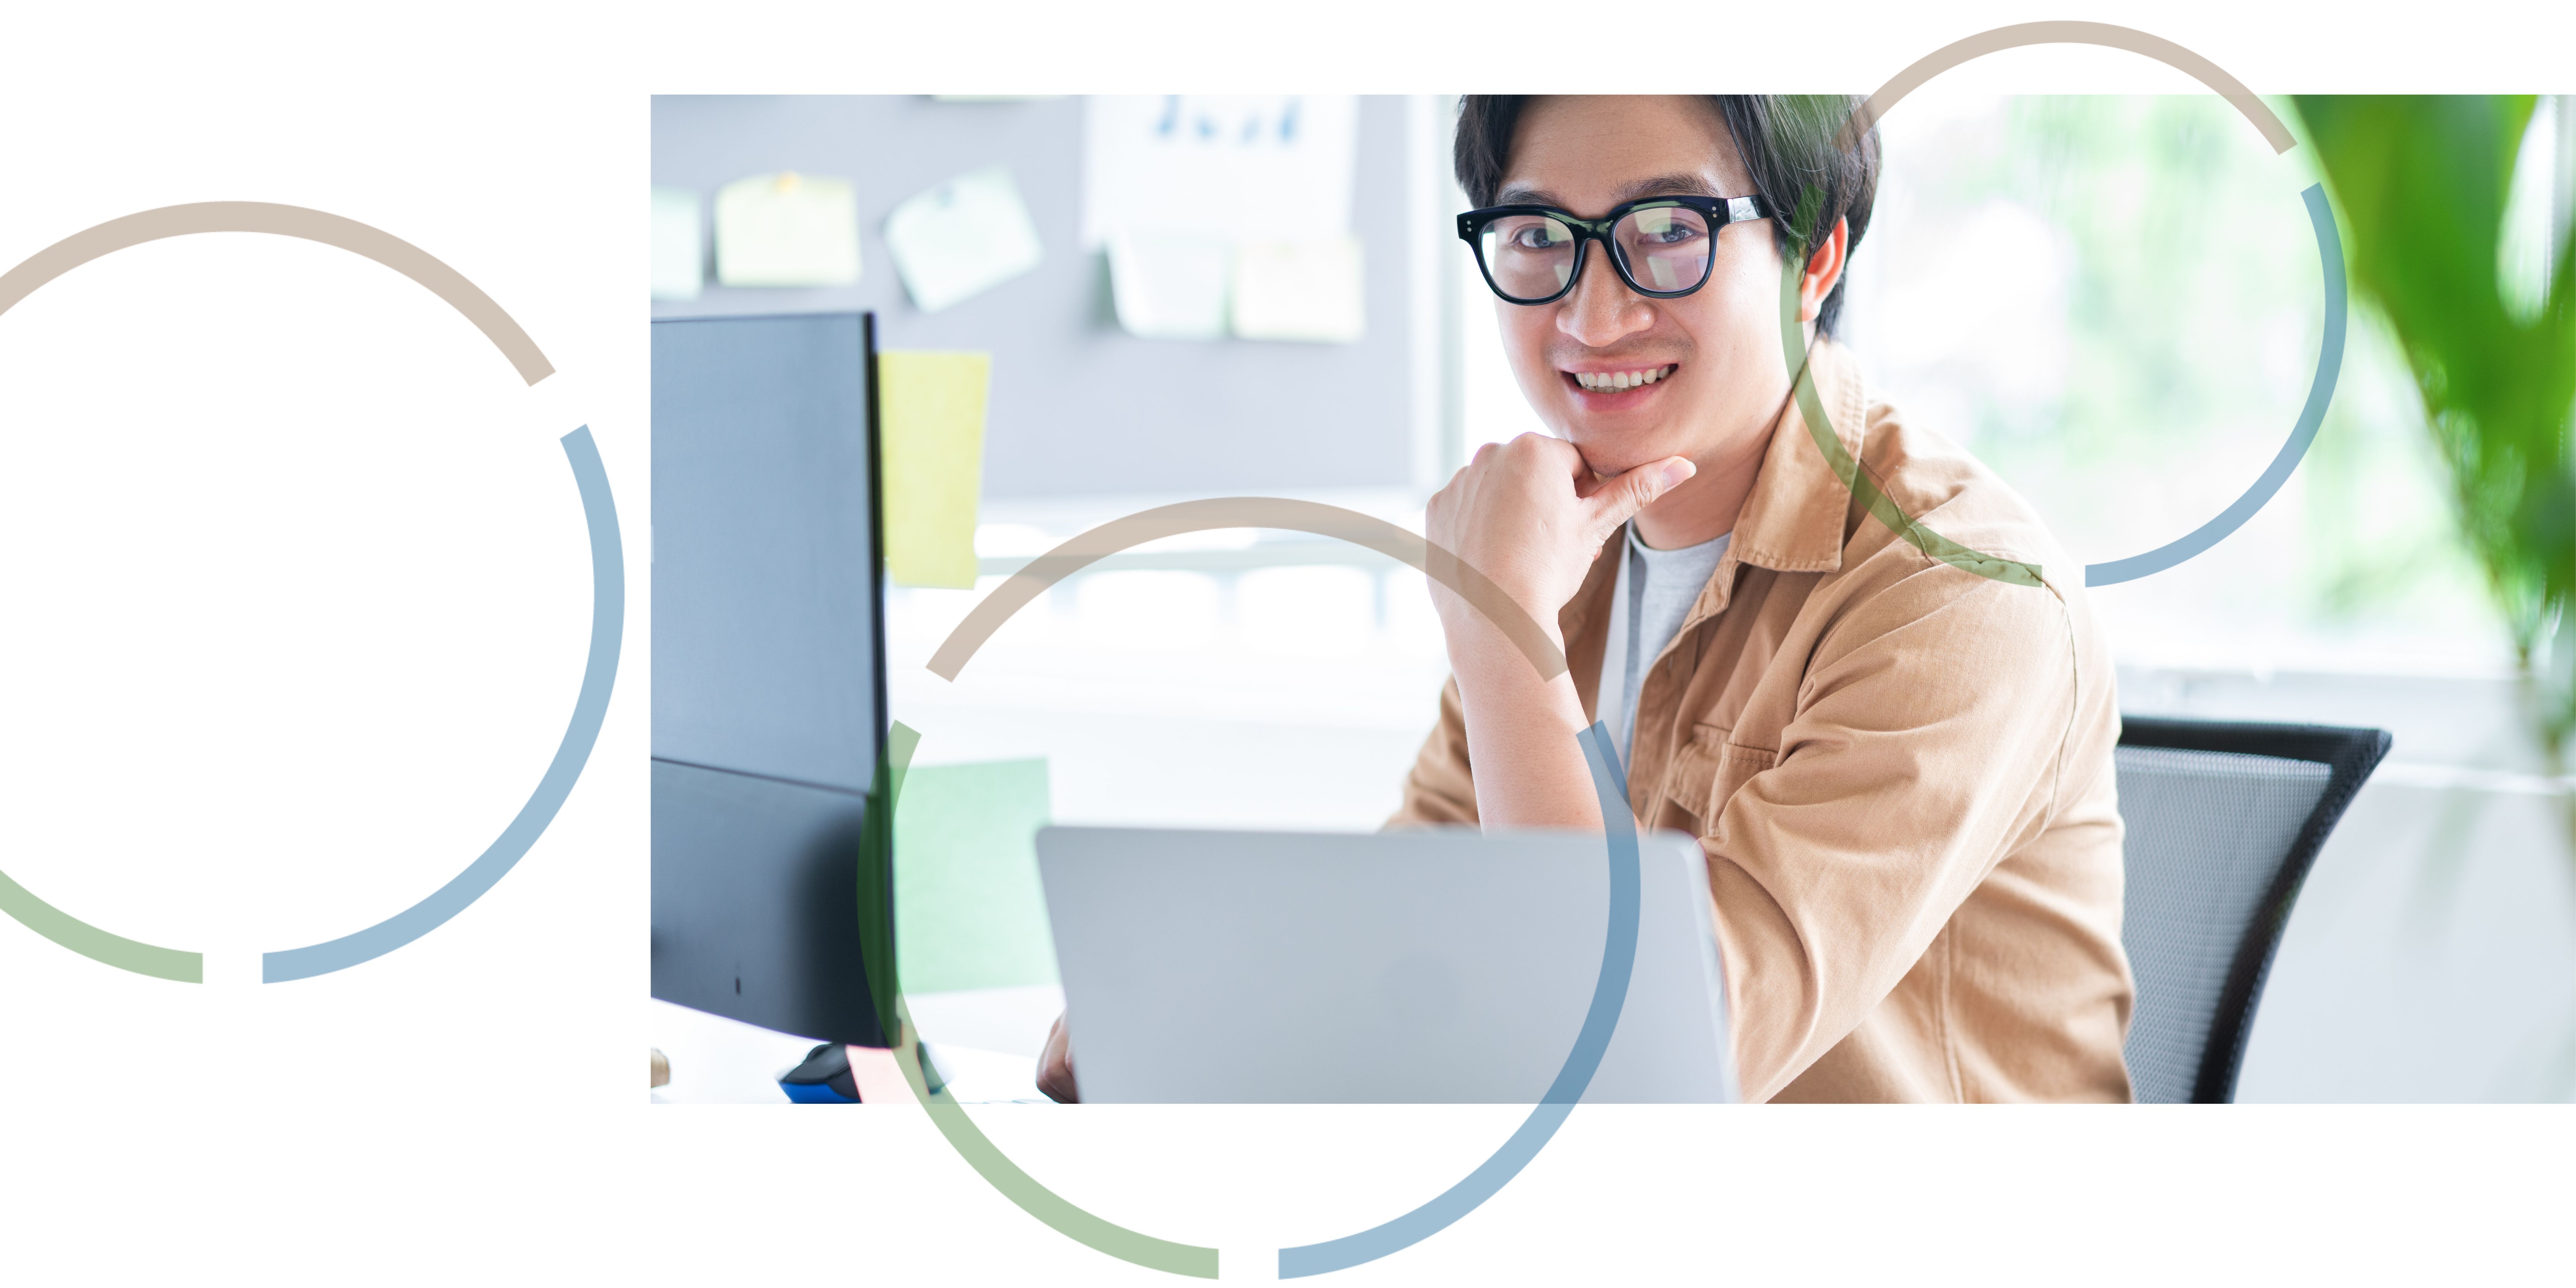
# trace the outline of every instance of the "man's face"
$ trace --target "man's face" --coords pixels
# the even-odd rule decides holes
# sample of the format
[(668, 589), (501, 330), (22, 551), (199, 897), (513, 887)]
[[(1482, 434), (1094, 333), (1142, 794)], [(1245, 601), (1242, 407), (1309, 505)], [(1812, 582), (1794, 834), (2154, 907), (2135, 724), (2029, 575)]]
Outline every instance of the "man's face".
[[(1542, 421), (1575, 445), (1596, 474), (1609, 475), (1673, 455), (1689, 456), (1705, 471), (1757, 458), (1790, 388), (1780, 342), (1780, 261), (1767, 220), (1727, 225), (1718, 236), (1709, 279), (1689, 297), (1660, 300), (1639, 296), (1618, 277), (1605, 247), (1591, 242), (1575, 289), (1554, 303), (1529, 307), (1495, 300), (1500, 331), (1518, 381)], [(1681, 96), (1539, 97), (1524, 108), (1496, 204), (1541, 203), (1596, 219), (1624, 201), (1662, 195), (1744, 196), (1755, 192), (1720, 116), (1705, 99)], [(1584, 379), (1627, 373), (1628, 389), (1586, 389)]]

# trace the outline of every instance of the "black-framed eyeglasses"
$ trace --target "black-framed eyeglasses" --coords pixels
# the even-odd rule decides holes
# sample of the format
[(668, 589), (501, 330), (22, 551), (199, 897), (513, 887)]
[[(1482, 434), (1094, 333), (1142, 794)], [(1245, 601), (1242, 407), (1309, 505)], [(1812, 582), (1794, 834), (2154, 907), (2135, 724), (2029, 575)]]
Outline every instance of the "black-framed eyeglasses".
[(1624, 203), (1599, 220), (1586, 220), (1558, 208), (1536, 205), (1505, 205), (1469, 211), (1459, 215), (1459, 236), (1475, 250), (1481, 273), (1497, 296), (1514, 304), (1541, 305), (1563, 298), (1579, 279), (1589, 240), (1599, 240), (1610, 248), (1612, 265), (1623, 282), (1638, 294), (1657, 299), (1679, 298), (1698, 290), (1710, 276), (1718, 233), (1729, 224), (1773, 217), (1769, 204), (1759, 195), (1722, 198), (1698, 196), (1657, 197)]

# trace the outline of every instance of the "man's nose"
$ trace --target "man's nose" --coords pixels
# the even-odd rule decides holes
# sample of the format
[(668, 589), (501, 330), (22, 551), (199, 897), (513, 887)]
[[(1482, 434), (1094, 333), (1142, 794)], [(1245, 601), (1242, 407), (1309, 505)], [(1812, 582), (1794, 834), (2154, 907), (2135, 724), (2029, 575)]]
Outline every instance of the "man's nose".
[(1608, 347), (1628, 335), (1651, 328), (1654, 323), (1653, 303), (1632, 291), (1617, 274), (1607, 245), (1595, 242), (1588, 250), (1574, 290), (1558, 303), (1557, 326), (1561, 333), (1590, 348)]

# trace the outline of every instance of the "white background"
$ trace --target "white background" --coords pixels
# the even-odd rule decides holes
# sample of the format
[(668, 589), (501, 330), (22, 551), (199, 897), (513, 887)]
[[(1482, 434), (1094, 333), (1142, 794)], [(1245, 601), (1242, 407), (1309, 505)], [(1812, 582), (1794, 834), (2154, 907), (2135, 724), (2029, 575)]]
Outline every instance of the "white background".
[[(208, 983), (184, 987), (100, 967), (0, 921), (0, 1276), (15, 1281), (753, 1282), (910, 1272), (949, 1282), (1170, 1283), (1086, 1250), (1021, 1215), (954, 1157), (915, 1110), (651, 1109), (639, 1037), (646, 997), (647, 95), (653, 92), (1430, 91), (1469, 81), (1601, 90), (1864, 90), (1940, 44), (2006, 22), (2078, 16), (2139, 25), (2204, 53), (2260, 91), (2567, 89), (2568, 20), (2551, 10), (2455, 4), (2387, 26), (2357, 11), (2323, 20), (2235, 5), (1684, 7), (1642, 28), (1562, 5), (1103, 8), (1007, 3), (975, 6), (288, 7), (12, 11), (0, 95), (0, 267), (103, 220), (169, 203), (234, 199), (306, 204), (376, 225), (443, 258), (510, 310), (562, 372), (533, 391), (425, 291), (329, 249), (237, 234), (160, 243), (76, 270), (0, 320), (0, 868), (110, 930), (209, 953)], [(1338, 1278), (1351, 1283), (1664, 1281), (2517, 1281), (2565, 1274), (2571, 1110), (2335, 1108), (2223, 1110), (1585, 1109), (1503, 1194), (1431, 1242)], [(981, 1115), (1007, 1152), (1075, 1202), (1159, 1236), (1223, 1246), (1229, 1278), (1268, 1276), (1268, 1248), (1356, 1231), (1428, 1198), (1493, 1148), (1517, 1116), (1500, 1110), (999, 1107)], [(627, 535), (628, 629), (616, 700), (592, 762), (555, 825), (500, 886), (451, 924), (392, 956), (313, 981), (256, 985), (256, 954), (369, 925), (460, 869), (508, 819), (563, 732), (589, 622), (580, 508), (555, 437), (586, 422), (600, 441)], [(2018, 50), (1956, 73), (1983, 92), (2188, 92), (2180, 74), (2109, 50)]]

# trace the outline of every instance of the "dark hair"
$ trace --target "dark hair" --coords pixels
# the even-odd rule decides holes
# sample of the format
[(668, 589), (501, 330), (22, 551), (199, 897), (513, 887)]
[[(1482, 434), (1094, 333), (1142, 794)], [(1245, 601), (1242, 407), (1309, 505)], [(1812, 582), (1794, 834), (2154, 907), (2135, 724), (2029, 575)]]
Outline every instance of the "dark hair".
[[(1869, 222), (1881, 158), (1874, 123), (1848, 151), (1836, 139), (1862, 98), (1843, 95), (1712, 95), (1706, 97), (1723, 120), (1755, 188), (1779, 215), (1771, 221), (1776, 245), (1787, 259), (1793, 239), (1791, 226), (1804, 187), (1820, 188), (1821, 203), (1806, 230), (1805, 244), (1818, 245), (1839, 219), (1848, 220), (1846, 255), (1858, 246)], [(1454, 145), (1454, 166), (1459, 183), (1476, 207), (1492, 205), (1504, 176), (1516, 127), (1531, 95), (1469, 95), (1462, 98)], [(1845, 285), (1839, 280), (1819, 309), (1818, 330), (1832, 335), (1841, 311)]]

